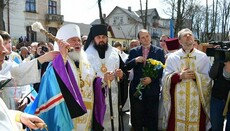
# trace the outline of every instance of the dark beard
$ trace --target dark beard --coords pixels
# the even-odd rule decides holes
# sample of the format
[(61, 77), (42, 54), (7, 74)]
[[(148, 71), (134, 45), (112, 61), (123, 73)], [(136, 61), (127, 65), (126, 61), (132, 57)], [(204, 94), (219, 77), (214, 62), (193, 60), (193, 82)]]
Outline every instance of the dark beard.
[(108, 43), (103, 43), (103, 45), (101, 41), (98, 45), (95, 43), (94, 42), (94, 47), (98, 52), (99, 56), (101, 59), (105, 58), (105, 53), (108, 48)]

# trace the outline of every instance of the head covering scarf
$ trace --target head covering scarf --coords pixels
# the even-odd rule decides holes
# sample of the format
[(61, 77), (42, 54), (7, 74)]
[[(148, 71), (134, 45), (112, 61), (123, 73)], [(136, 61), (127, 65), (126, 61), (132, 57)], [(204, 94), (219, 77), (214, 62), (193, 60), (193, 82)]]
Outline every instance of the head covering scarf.
[(88, 38), (85, 45), (84, 46), (84, 50), (86, 50), (90, 44), (92, 40), (93, 40), (95, 36), (102, 35), (106, 35), (107, 37), (107, 26), (103, 24), (96, 24), (98, 25), (93, 25), (90, 29), (90, 31), (88, 35)]
[[(73, 37), (77, 37), (81, 39), (80, 29), (78, 25), (72, 24), (68, 24), (63, 26), (58, 30), (56, 37), (57, 38), (61, 40), (66, 41), (71, 38)], [(59, 49), (57, 42), (55, 42), (54, 45), (54, 50), (56, 51), (60, 50)]]

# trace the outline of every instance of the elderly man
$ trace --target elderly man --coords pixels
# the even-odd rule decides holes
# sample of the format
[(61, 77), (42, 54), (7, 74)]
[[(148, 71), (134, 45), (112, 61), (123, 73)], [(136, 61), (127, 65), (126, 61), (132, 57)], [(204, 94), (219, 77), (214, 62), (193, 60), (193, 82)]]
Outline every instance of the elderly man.
[[(119, 129), (119, 125), (121, 128), (122, 121), (120, 121), (120, 125), (119, 123), (119, 115), (118, 108), (120, 112), (120, 115), (122, 115), (122, 111), (121, 109), (125, 102), (127, 97), (127, 95), (120, 94), (117, 92), (124, 92), (119, 89), (126, 89), (127, 92), (127, 79), (125, 79), (125, 75), (123, 75), (123, 71), (121, 70), (124, 66), (124, 64), (118, 53), (115, 48), (112, 47), (108, 42), (107, 30), (107, 26), (105, 25), (99, 24), (101, 25), (95, 25), (91, 27), (88, 37), (86, 45), (84, 47), (88, 56), (88, 60), (89, 60), (98, 77), (103, 78), (106, 76), (105, 81), (106, 82), (110, 85), (111, 83), (111, 88), (109, 87), (111, 89), (112, 95), (112, 106), (113, 107), (109, 106), (109, 97), (106, 97), (106, 112), (103, 125), (106, 130), (112, 130), (111, 127), (111, 118), (114, 122), (114, 129), (117, 130)], [(109, 96), (108, 92), (108, 88), (104, 88), (107, 95), (108, 96)], [(112, 108), (113, 112), (113, 116), (111, 116), (110, 112)], [(117, 78), (122, 81), (118, 82), (114, 79)], [(120, 87), (122, 88), (117, 88)]]
[[(95, 79), (95, 73), (89, 62), (85, 53), (82, 48), (80, 33), (80, 28), (76, 25), (72, 24), (68, 24), (61, 27), (58, 31), (56, 37), (60, 40), (54, 44), (54, 50), (60, 50), (60, 55), (56, 57), (54, 61), (48, 66), (46, 71), (41, 82), (38, 97), (39, 102), (36, 106), (36, 110), (35, 114), (39, 115), (48, 125), (50, 124), (49, 130), (71, 130), (73, 129), (77, 131), (102, 130), (102, 120), (104, 116), (105, 106), (103, 102), (104, 100), (104, 95), (101, 91), (101, 86), (99, 86), (103, 80), (99, 79)], [(53, 97), (60, 97), (58, 104), (49, 104), (49, 101), (53, 101)], [(49, 110), (43, 111), (43, 105), (48, 105)], [(46, 93), (47, 98), (44, 99), (44, 93)], [(57, 113), (53, 113), (54, 109)], [(92, 112), (95, 111), (96, 113)]]
[(193, 47), (194, 37), (191, 30), (185, 28), (178, 32), (178, 36), (179, 42), (182, 46), (182, 48), (173, 53), (169, 55), (166, 61), (166, 65), (165, 72), (163, 78), (163, 107), (164, 111), (163, 124), (163, 129), (166, 129), (170, 131), (185, 130), (203, 131), (210, 129), (210, 108), (211, 86), (211, 80), (209, 77), (208, 73), (210, 69), (210, 62), (206, 54), (198, 50)]
[[(41, 57), (30, 62), (25, 63), (18, 65), (13, 65), (13, 64), (9, 62), (4, 60), (5, 56), (8, 52), (4, 46), (2, 38), (0, 34), (0, 77), (1, 85), (0, 87), (3, 88), (6, 86), (19, 85), (23, 85), (39, 81), (40, 80), (38, 67), (38, 63), (41, 63), (52, 60), (56, 55), (54, 52), (47, 54), (43, 57)], [(0, 98), (0, 107), (1, 105), (0, 112), (1, 116), (0, 129), (6, 131), (11, 131), (15, 130), (15, 131), (19, 130), (18, 127), (18, 123), (22, 123), (29, 127), (30, 128), (35, 129), (39, 128), (43, 128), (44, 123), (45, 122), (36, 116), (35, 116), (20, 112), (21, 111), (10, 110), (6, 107), (5, 103)], [(34, 124), (36, 123), (43, 123), (41, 124)]]

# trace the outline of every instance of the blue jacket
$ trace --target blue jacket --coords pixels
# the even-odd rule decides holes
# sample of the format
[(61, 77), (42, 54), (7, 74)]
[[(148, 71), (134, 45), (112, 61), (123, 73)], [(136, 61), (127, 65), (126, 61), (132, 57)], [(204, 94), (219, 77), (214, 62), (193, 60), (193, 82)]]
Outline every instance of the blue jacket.
[[(132, 81), (131, 80), (130, 91), (131, 95), (133, 95), (135, 93), (137, 85), (139, 84), (140, 80), (143, 76), (142, 75), (142, 69), (144, 64), (142, 63), (137, 63), (135, 62), (135, 58), (139, 56), (142, 56), (142, 46), (137, 46), (139, 47), (134, 48), (131, 50), (128, 58), (126, 62), (126, 65), (128, 70), (133, 69), (134, 73), (134, 77)], [(163, 70), (162, 68), (158, 73), (158, 77), (156, 79), (151, 77), (152, 81), (150, 84), (150, 88), (145, 88), (143, 91), (143, 95), (148, 96), (159, 95), (160, 91), (160, 81), (162, 76)], [(147, 59), (150, 58), (160, 61), (164, 64), (165, 62), (164, 51), (160, 48), (156, 46), (152, 45), (151, 44), (150, 49)]]

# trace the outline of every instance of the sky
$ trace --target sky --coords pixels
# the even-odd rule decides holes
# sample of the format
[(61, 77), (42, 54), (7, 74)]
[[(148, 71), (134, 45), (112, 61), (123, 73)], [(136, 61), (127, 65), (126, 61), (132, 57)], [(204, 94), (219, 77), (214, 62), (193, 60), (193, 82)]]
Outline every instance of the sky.
[[(99, 19), (99, 11), (98, 7), (97, 0), (61, 0), (61, 14), (64, 15), (64, 20), (72, 22), (89, 24), (95, 20), (95, 19)], [(140, 0), (102, 0), (102, 4), (101, 2), (102, 8), (102, 13), (107, 15), (108, 16), (111, 11), (117, 6), (127, 9), (128, 9), (128, 6), (131, 6), (131, 10), (134, 11), (136, 11), (140, 9)], [(149, 7), (147, 8), (156, 8), (161, 18), (169, 18), (169, 16), (165, 14), (163, 10), (165, 7), (165, 3), (161, 2), (164, 0), (148, 0), (149, 4), (148, 5)], [(144, 8), (143, 9), (144, 11), (145, 7), (145, 0), (141, 0), (144, 2), (142, 4)]]

